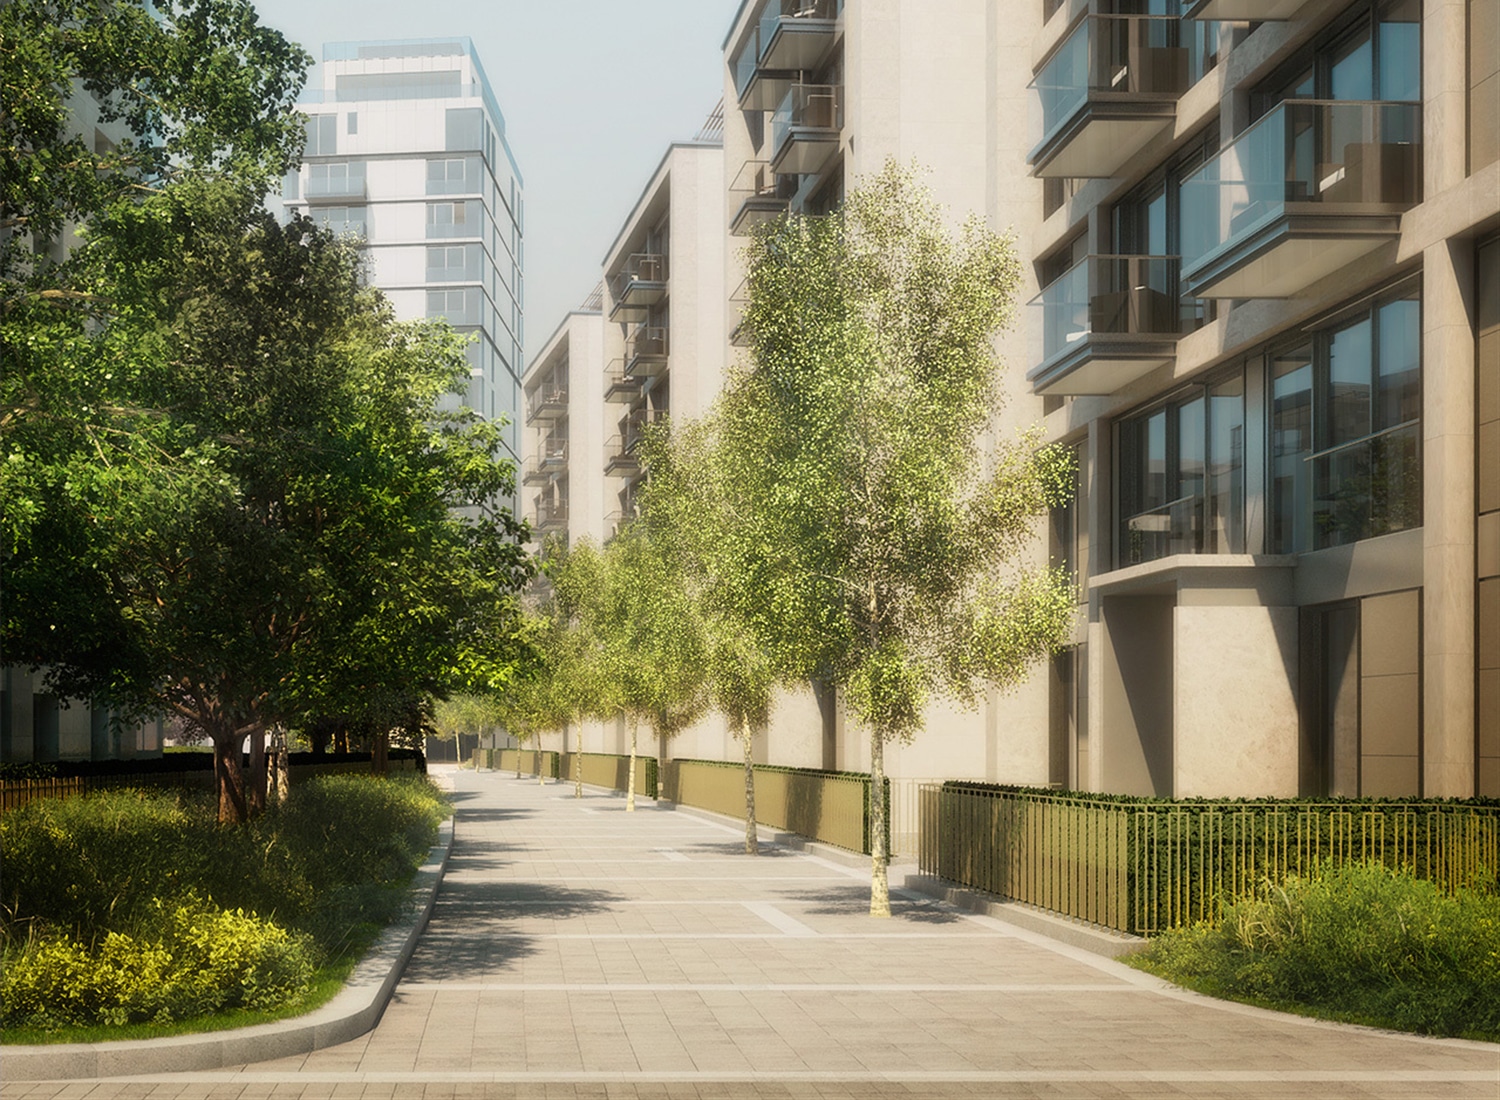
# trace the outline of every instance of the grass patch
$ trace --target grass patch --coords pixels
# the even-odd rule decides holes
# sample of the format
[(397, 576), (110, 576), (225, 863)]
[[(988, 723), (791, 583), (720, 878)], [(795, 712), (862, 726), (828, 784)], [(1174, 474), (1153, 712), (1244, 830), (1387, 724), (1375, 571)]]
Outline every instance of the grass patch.
[(1128, 958), (1129, 964), (1208, 995), (1316, 1017), (1431, 1035), (1500, 1041), (1500, 894), (1471, 888), (1447, 895), (1434, 884), (1377, 864), (1361, 862), (1263, 887), (1256, 895), (1227, 904), (1222, 922), (1162, 934), (1144, 951)]
[(221, 1029), (297, 1015), (323, 1004), (336, 993), (355, 963), (405, 903), (411, 874), (424, 859), (449, 806), (425, 778), (377, 780), (359, 774), (318, 778), (294, 789), (291, 799), (246, 827), (220, 827), (208, 793), (124, 790), (31, 804), (0, 819), (0, 852), (7, 873), (0, 891), (0, 1018), (6, 1043), (75, 1042)]

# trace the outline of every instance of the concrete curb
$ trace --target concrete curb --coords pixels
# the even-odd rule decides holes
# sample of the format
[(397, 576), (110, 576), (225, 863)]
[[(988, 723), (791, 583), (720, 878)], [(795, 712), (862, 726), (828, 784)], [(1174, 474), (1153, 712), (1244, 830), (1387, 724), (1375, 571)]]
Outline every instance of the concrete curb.
[(404, 920), (387, 928), (331, 1001), (304, 1016), (239, 1029), (144, 1040), (123, 1040), (97, 1043), (0, 1047), (0, 1066), (7, 1081), (49, 1081), (210, 1070), (303, 1054), (351, 1040), (371, 1030), (380, 1018), (427, 923), (452, 850), (455, 822), (452, 817), (441, 824), (438, 842), (412, 879), (410, 913)]
[(966, 911), (991, 916), (1065, 944), (1113, 959), (1140, 951), (1148, 945), (1148, 940), (1076, 921), (1017, 902), (1005, 900), (970, 889), (924, 873), (908, 873), (902, 887), (907, 891), (944, 901)]

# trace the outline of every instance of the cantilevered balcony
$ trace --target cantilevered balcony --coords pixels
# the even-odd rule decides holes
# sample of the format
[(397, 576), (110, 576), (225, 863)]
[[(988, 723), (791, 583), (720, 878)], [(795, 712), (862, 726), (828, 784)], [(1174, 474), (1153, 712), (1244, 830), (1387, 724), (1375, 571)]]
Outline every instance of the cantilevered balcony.
[(667, 256), (657, 253), (635, 253), (627, 258), (623, 267), (612, 279), (613, 303), (610, 314), (611, 320), (644, 319), (649, 307), (661, 301), (667, 294)]
[(772, 117), (770, 166), (773, 172), (783, 175), (806, 175), (820, 172), (837, 150), (842, 126), (842, 85), (793, 84), (788, 90)]
[(1176, 342), (1182, 326), (1177, 290), (1179, 282), (1177, 257), (1098, 255), (1085, 258), (1044, 289), (1032, 304), (1040, 306), (1042, 314), (1042, 351), (1040, 363), (1027, 375), (1035, 393), (1043, 395), (1107, 395), (1174, 359)]
[(1292, 100), (1281, 103), (1184, 182), (1181, 190), (1182, 272), (1184, 291), (1196, 298), (1290, 298), (1398, 235), (1401, 213), (1420, 201), (1422, 172), (1421, 105), (1414, 103)]
[(1033, 83), (1041, 102), (1041, 139), (1029, 156), (1033, 174), (1040, 177), (1101, 178), (1112, 176), (1141, 146), (1173, 126), (1178, 96), (1189, 87), (1197, 71), (1207, 63), (1181, 39), (1181, 21), (1175, 17), (1148, 15), (1091, 15), (1083, 19), (1038, 68)]
[(625, 341), (624, 373), (639, 377), (653, 377), (666, 369), (668, 353), (668, 329), (663, 326), (650, 326), (643, 324), (635, 327)]
[(542, 386), (528, 396), (527, 413), (527, 424), (540, 421), (555, 420), (567, 415), (568, 409), (568, 392), (566, 388), (558, 386)]
[(605, 447), (605, 471), (606, 475), (630, 478), (637, 476), (641, 471), (641, 462), (633, 447), (627, 447), (624, 434), (617, 434), (607, 441)]
[(523, 484), (537, 484), (544, 483), (566, 470), (568, 458), (568, 444), (566, 439), (547, 437), (542, 440), (535, 454), (524, 463), (525, 469)]
[(730, 233), (734, 236), (749, 236), (756, 226), (772, 221), (786, 213), (795, 190), (795, 177), (778, 175), (772, 171), (769, 162), (753, 160), (744, 162), (730, 187), (730, 194), (740, 196), (740, 204), (730, 223)]
[(646, 435), (647, 429), (652, 426), (667, 423), (667, 410), (642, 408), (631, 411), (620, 422), (622, 445), (625, 450), (633, 454), (638, 450)]
[(632, 403), (640, 397), (644, 382), (641, 377), (627, 373), (624, 367), (624, 359), (616, 359), (611, 362), (605, 373), (605, 389), (604, 396), (607, 403)]
[(738, 51), (731, 60), (738, 105), (743, 111), (765, 111), (774, 109), (791, 85), (801, 77), (797, 71), (775, 71), (764, 68), (760, 65), (761, 45), (759, 24), (750, 28)]
[(762, 12), (758, 25), (758, 68), (772, 71), (810, 71), (816, 69), (831, 50), (835, 37), (836, 19), (841, 5), (840, 0), (769, 0)]
[(539, 500), (535, 506), (533, 526), (537, 534), (544, 534), (567, 531), (569, 509), (566, 501)]
[(1291, 19), (1309, 0), (1190, 0), (1184, 6), (1184, 17), (1212, 21), (1285, 21)]

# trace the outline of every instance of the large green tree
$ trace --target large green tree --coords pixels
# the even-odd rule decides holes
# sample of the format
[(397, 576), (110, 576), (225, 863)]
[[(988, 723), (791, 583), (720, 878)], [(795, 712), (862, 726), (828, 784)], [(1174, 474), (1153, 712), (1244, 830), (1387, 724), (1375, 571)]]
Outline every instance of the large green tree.
[[(461, 386), (467, 373), (461, 342), (443, 326), (397, 325), (377, 292), (363, 285), (354, 249), (303, 220), (281, 226), (258, 208), (258, 199), (230, 185), (180, 182), (101, 221), (87, 255), (91, 296), (109, 305), (108, 324), (76, 333), (81, 372), (93, 368), (116, 411), (109, 420), (73, 420), (74, 437), (37, 463), (50, 482), (39, 515), (71, 532), (68, 568), (88, 578), (96, 602), (78, 618), (97, 625), (103, 644), (88, 647), (55, 626), (54, 565), (34, 539), (21, 542), (7, 563), (6, 647), (21, 660), (48, 667), (56, 689), (140, 710), (163, 709), (187, 718), (215, 742), (223, 819), (242, 820), (261, 806), (260, 750), (269, 725), (384, 698), (410, 701), (451, 683), (498, 686), (506, 674), (516, 591), (530, 574), (518, 524), (493, 501), (513, 484), (496, 428), (466, 412), (438, 413), (439, 398)], [(239, 746), (248, 736), (255, 773), (247, 787), (239, 768)], [(30, 462), (25, 431), (6, 437), (7, 453)]]
[(1011, 685), (1064, 638), (1074, 602), (1067, 579), (1023, 560), (1039, 521), (1064, 490), (1064, 460), (1030, 436), (998, 441), (995, 428), (1001, 405), (994, 336), (1010, 317), (1019, 271), (1011, 244), (971, 218), (955, 238), (913, 171), (891, 163), (852, 192), (841, 210), (831, 217), (790, 217), (768, 227), (748, 246), (748, 363), (731, 378), (716, 414), (715, 443), (732, 496), (733, 537), (742, 548), (736, 619), (751, 628), (776, 669), (836, 684), (853, 715), (869, 729), (872, 782), (872, 915), (889, 916), (883, 790), (885, 744), (917, 733), (926, 702), (936, 692), (974, 703), (988, 684)]

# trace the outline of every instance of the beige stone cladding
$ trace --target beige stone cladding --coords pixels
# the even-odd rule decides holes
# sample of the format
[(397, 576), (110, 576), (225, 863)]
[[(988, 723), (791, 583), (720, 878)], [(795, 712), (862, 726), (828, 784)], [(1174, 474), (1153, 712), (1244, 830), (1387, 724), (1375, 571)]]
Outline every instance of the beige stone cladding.
[[(1032, 171), (1045, 175), (1060, 161), (1089, 179), (1068, 181), (1032, 256), (1046, 272), (1045, 349), (1030, 381), (1052, 401), (1049, 436), (1082, 445), (1088, 497), (1088, 639), (1081, 741), (1091, 749), (1078, 787), (1169, 795), (1474, 795), (1494, 749), (1480, 688), (1476, 578), (1476, 378), (1484, 293), (1478, 258), (1500, 224), (1500, 178), (1483, 142), (1476, 146), (1465, 57), (1472, 52), (1464, 0), (1283, 4), (1272, 20), (1193, 27), (1195, 9), (1237, 16), (1244, 4), (1199, 2), (1169, 26), (1120, 26), (1152, 16), (1110, 17), (1061, 6), (1033, 47), (1040, 89), (1075, 35), (1090, 37), (1118, 67), (1087, 74), (1073, 96), (1053, 96), (1054, 125), (1033, 156)], [(1155, 132), (1123, 158), (1103, 157), (1098, 136), (1149, 117)], [(1167, 355), (1151, 362), (1141, 346), (1171, 326)], [(1139, 275), (1159, 252), (1170, 283)], [(1130, 286), (1111, 282), (1111, 268), (1135, 274)]]

